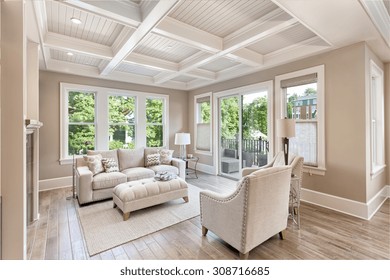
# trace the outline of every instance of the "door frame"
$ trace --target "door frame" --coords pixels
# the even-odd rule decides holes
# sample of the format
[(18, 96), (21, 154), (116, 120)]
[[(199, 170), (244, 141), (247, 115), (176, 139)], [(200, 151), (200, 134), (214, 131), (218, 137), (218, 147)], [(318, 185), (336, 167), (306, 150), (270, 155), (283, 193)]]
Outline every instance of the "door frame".
[[(224, 97), (238, 95), (241, 101), (242, 99), (242, 95), (253, 93), (260, 91), (267, 90), (268, 94), (268, 127), (269, 147), (268, 160), (272, 159), (274, 152), (274, 91), (273, 80), (263, 82), (250, 85), (217, 92), (213, 92), (213, 108), (214, 116), (216, 116), (213, 120), (213, 127), (215, 128), (213, 131), (213, 163), (217, 175), (222, 175), (220, 165), (220, 149), (218, 148), (220, 143), (219, 133), (220, 127), (220, 121), (219, 98)], [(241, 124), (242, 116), (242, 110), (240, 110), (239, 115), (239, 121)], [(241, 132), (242, 128), (240, 124), (239, 133), (242, 138)], [(240, 138), (239, 146), (240, 152), (242, 143)], [(239, 169), (241, 172), (241, 166), (242, 164), (240, 159), (239, 165)], [(239, 106), (241, 109), (241, 102)], [(223, 176), (227, 176), (224, 173)]]

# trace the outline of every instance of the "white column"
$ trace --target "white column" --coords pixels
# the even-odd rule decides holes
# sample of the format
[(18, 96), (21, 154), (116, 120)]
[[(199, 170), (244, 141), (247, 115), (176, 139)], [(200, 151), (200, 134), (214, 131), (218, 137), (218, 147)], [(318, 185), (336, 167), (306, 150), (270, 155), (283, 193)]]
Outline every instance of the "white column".
[(24, 1), (3, 1), (1, 9), (1, 65), (2, 69), (1, 74), (1, 165), (1, 169), (2, 203), (3, 207), (2, 220), (2, 259), (26, 259), (26, 192), (25, 173), (26, 169), (25, 158), (26, 147), (25, 142), (25, 126), (24, 121), (26, 104), (26, 40), (24, 24)]

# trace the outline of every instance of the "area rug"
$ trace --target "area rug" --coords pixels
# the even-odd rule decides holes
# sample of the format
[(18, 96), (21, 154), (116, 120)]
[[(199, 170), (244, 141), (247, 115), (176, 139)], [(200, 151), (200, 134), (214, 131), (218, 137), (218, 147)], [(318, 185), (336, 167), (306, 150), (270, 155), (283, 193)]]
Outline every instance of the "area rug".
[(87, 246), (88, 251), (91, 256), (144, 236), (194, 217), (200, 214), (199, 195), (200, 189), (192, 185), (188, 184), (189, 202), (185, 204), (183, 199), (178, 199), (162, 204), (132, 212), (128, 221), (123, 221), (122, 212), (117, 208), (113, 208), (113, 203), (111, 200), (94, 204), (78, 208), (78, 212)]

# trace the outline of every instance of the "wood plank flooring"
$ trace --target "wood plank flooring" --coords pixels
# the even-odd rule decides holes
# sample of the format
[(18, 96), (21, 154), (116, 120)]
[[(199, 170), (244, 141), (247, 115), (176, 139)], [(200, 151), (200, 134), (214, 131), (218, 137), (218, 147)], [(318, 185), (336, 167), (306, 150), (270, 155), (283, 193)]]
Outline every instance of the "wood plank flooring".
[[(65, 260), (69, 259), (80, 260), (89, 259), (110, 260), (114, 259), (155, 260), (195, 259), (208, 260), (238, 259), (238, 252), (210, 231), (205, 238), (201, 234), (201, 228), (199, 216), (96, 255), (91, 258), (88, 254), (77, 212), (79, 206), (76, 200), (65, 198), (71, 195), (71, 188), (40, 192), (40, 219), (28, 227), (28, 259), (49, 260)], [(351, 260), (360, 260), (379, 259), (390, 260), (390, 203), (389, 198), (370, 221), (364, 220), (306, 203), (301, 203), (301, 227), (300, 231), (290, 221), (283, 241), (276, 235), (250, 252), (249, 259), (286, 260), (302, 259), (311, 260), (330, 260), (334, 259)], [(226, 178), (214, 176), (198, 172), (199, 179), (188, 179), (188, 182), (201, 188), (221, 192), (227, 192), (234, 189), (236, 182)]]

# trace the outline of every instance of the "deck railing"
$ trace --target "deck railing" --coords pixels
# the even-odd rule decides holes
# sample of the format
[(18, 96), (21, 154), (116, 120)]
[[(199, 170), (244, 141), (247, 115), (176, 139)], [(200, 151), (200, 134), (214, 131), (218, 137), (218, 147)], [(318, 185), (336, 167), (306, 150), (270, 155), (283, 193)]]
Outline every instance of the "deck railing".
[[(254, 165), (261, 166), (267, 163), (267, 154), (269, 150), (269, 141), (261, 138), (257, 139), (242, 139), (242, 155), (241, 159), (243, 160), (243, 167), (248, 167)], [(229, 149), (238, 151), (238, 146), (239, 142), (235, 139), (221, 139), (221, 149)]]

